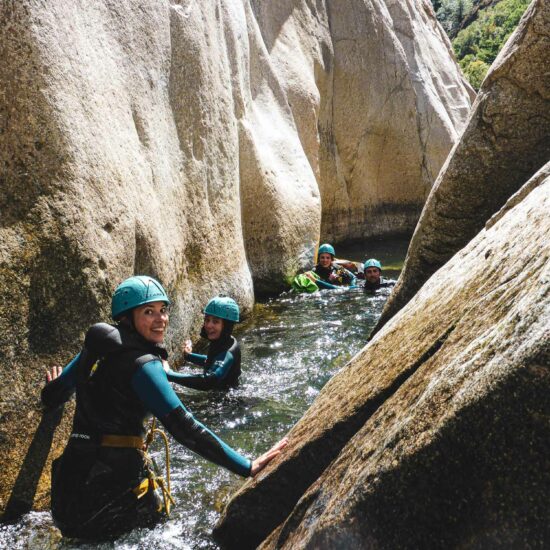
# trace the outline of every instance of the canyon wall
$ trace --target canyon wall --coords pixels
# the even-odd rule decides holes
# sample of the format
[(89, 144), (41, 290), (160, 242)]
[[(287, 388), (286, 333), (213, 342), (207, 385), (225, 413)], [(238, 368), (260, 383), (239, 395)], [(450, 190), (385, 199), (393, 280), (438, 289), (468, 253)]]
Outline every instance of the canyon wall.
[(233, 496), (214, 532), (223, 548), (325, 548), (545, 547), (550, 539), (548, 510), (550, 433), (548, 420), (550, 416), (550, 248), (547, 241), (550, 230), (550, 164), (528, 182), (468, 245), (444, 265), (415, 296), (346, 367), (327, 383), (311, 407), (288, 434), (289, 443), (283, 454)]
[[(409, 250), (404, 271), (370, 343), (327, 383), (311, 407), (289, 433), (289, 447), (255, 479), (245, 484), (232, 498), (214, 532), (223, 548), (309, 548), (546, 547), (550, 538), (546, 496), (550, 487), (548, 471), (550, 360), (550, 216), (550, 140), (547, 60), (550, 55), (550, 2), (535, 0), (491, 69), (474, 104), (467, 127), (448, 158), (425, 206)], [(254, 513), (255, 523), (244, 521)]]
[[(432, 181), (466, 117), (471, 96), (451, 57), (449, 47), (426, 2), (274, 2), (222, 1), (203, 5), (193, 0), (123, 0), (81, 1), (5, 0), (0, 6), (0, 141), (2, 191), (0, 198), (0, 377), (1, 381), (0, 459), (6, 465), (0, 497), (0, 508), (25, 509), (33, 502), (43, 506), (47, 495), (48, 469), (42, 469), (52, 439), (57, 450), (65, 441), (68, 423), (54, 435), (54, 419), (43, 420), (38, 400), (44, 365), (63, 364), (79, 349), (85, 329), (93, 322), (109, 319), (110, 295), (121, 280), (137, 272), (159, 277), (173, 300), (169, 348), (177, 352), (182, 339), (195, 330), (206, 299), (222, 291), (234, 297), (246, 313), (253, 305), (254, 293), (281, 291), (288, 278), (311, 264), (321, 231), (337, 240), (361, 235), (364, 228), (380, 233), (407, 229), (413, 225)], [(363, 213), (379, 212), (378, 226), (373, 229)]]

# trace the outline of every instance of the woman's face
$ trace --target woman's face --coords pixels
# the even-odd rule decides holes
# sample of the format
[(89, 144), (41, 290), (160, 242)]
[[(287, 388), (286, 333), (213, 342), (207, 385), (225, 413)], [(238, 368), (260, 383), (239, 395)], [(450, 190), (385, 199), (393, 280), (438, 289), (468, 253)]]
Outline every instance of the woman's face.
[(321, 253), (319, 256), (319, 262), (322, 267), (326, 268), (330, 266), (332, 261), (332, 257), (330, 254), (326, 253)]
[(157, 302), (152, 302), (136, 308), (132, 311), (134, 326), (138, 333), (148, 341), (154, 343), (162, 343), (164, 339), (169, 318), (168, 309), (164, 302), (159, 301)]
[(207, 335), (208, 340), (216, 340), (220, 338), (223, 328), (223, 319), (207, 314), (204, 318), (204, 329)]

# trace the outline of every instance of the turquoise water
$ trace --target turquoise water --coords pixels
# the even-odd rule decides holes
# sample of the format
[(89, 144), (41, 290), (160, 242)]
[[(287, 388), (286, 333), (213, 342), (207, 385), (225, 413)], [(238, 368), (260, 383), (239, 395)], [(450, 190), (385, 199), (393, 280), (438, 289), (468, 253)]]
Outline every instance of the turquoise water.
[[(313, 401), (324, 384), (356, 353), (364, 346), (388, 296), (387, 289), (371, 296), (357, 289), (325, 291), (309, 295), (285, 294), (256, 305), (252, 316), (239, 326), (235, 334), (241, 343), (243, 372), (239, 388), (226, 394), (214, 392), (198, 392), (176, 388), (184, 404), (189, 407), (197, 418), (228, 443), (247, 456), (253, 458), (264, 452), (287, 433)], [(0, 548), (21, 549), (102, 549), (217, 548), (209, 534), (229, 497), (242, 483), (241, 478), (198, 458), (176, 442), (171, 442), (172, 488), (177, 505), (169, 519), (153, 529), (138, 529), (110, 544), (79, 544), (62, 539), (52, 523), (50, 513), (36, 512), (28, 514), (16, 525), (0, 527)], [(337, 247), (338, 256), (360, 261), (374, 256), (392, 268), (383, 274), (396, 279), (406, 253), (407, 239), (394, 239)], [(164, 465), (164, 452), (154, 445), (153, 455), (159, 465)]]

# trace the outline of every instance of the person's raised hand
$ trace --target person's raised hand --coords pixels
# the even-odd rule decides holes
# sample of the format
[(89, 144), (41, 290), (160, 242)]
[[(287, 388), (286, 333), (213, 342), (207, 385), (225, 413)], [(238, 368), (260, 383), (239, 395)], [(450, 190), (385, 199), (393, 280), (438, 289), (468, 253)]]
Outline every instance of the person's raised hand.
[(252, 462), (251, 475), (254, 476), (258, 473), (272, 460), (281, 453), (283, 449), (287, 446), (288, 442), (288, 438), (285, 437), (264, 454), (257, 458)]
[(186, 340), (184, 344), (183, 353), (184, 351), (184, 356), (185, 356), (192, 353), (192, 344), (191, 340)]
[(52, 368), (51, 366), (51, 371), (47, 369), (46, 370), (46, 383), (48, 383), (57, 378), (61, 375), (63, 369), (59, 366), (53, 366)]

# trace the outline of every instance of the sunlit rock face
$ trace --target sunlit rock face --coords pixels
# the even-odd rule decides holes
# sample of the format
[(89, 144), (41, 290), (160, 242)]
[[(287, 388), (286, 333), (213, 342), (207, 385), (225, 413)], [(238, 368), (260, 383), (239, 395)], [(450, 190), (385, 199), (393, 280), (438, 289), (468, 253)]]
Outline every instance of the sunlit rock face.
[(322, 235), (333, 241), (401, 231), (413, 231), (423, 204), (444, 161), (467, 117), (473, 92), (461, 77), (459, 69), (452, 58), (450, 43), (434, 17), (430, 2), (372, 1), (353, 0), (345, 3), (327, 3), (333, 50), (333, 56), (326, 92), (322, 97), (320, 119), (320, 186), (323, 203)]
[(318, 181), (322, 199), (322, 240), (334, 241), (400, 231), (412, 231), (431, 186), (467, 117), (473, 92), (463, 79), (452, 56), (450, 43), (434, 17), (430, 2), (362, 1), (317, 3), (314, 9), (310, 3), (286, 0), (281, 2), (253, 2), (265, 43), (282, 81), (304, 149)]
[[(63, 365), (79, 348), (84, 330), (93, 322), (109, 319), (110, 296), (118, 283), (130, 274), (143, 273), (159, 277), (173, 299), (169, 348), (174, 349), (195, 326), (207, 298), (222, 291), (234, 297), (246, 312), (253, 304), (253, 293), (282, 290), (287, 278), (310, 265), (321, 231), (329, 238), (344, 239), (372, 232), (372, 212), (379, 212), (375, 233), (410, 229), (432, 181), (465, 118), (470, 96), (426, 1), (401, 6), (396, 2), (223, 2), (112, 0), (73, 3), (24, 0), (0, 4), (0, 101), (2, 181), (0, 235), (0, 323), (2, 363), (0, 457), (6, 466), (1, 493), (1, 509), (19, 474), (16, 500), (26, 507), (39, 485), (37, 504), (41, 503), (48, 474), (34, 480), (20, 468), (40, 418), (36, 405), (42, 377), (36, 367), (56, 361)], [(66, 432), (59, 431), (54, 446), (63, 443)]]
[[(549, 541), (547, 496), (549, 491), (550, 413), (550, 249), (547, 242), (550, 229), (550, 164), (520, 190), (489, 224), (462, 250), (455, 255), (340, 373), (330, 380), (306, 414), (290, 432), (288, 450), (253, 481), (246, 484), (230, 502), (215, 533), (225, 548), (243, 548), (369, 548), (546, 547)], [(243, 521), (253, 515), (255, 522)]]
[(382, 315), (379, 327), (406, 304), (431, 275), (477, 234), (491, 215), (498, 211), (510, 196), (550, 158), (550, 80), (547, 61), (550, 57), (550, 1), (538, 0), (532, 2), (515, 32), (510, 38), (495, 61), (482, 85), (463, 134), (447, 160), (432, 190), (414, 234), (399, 282)]

